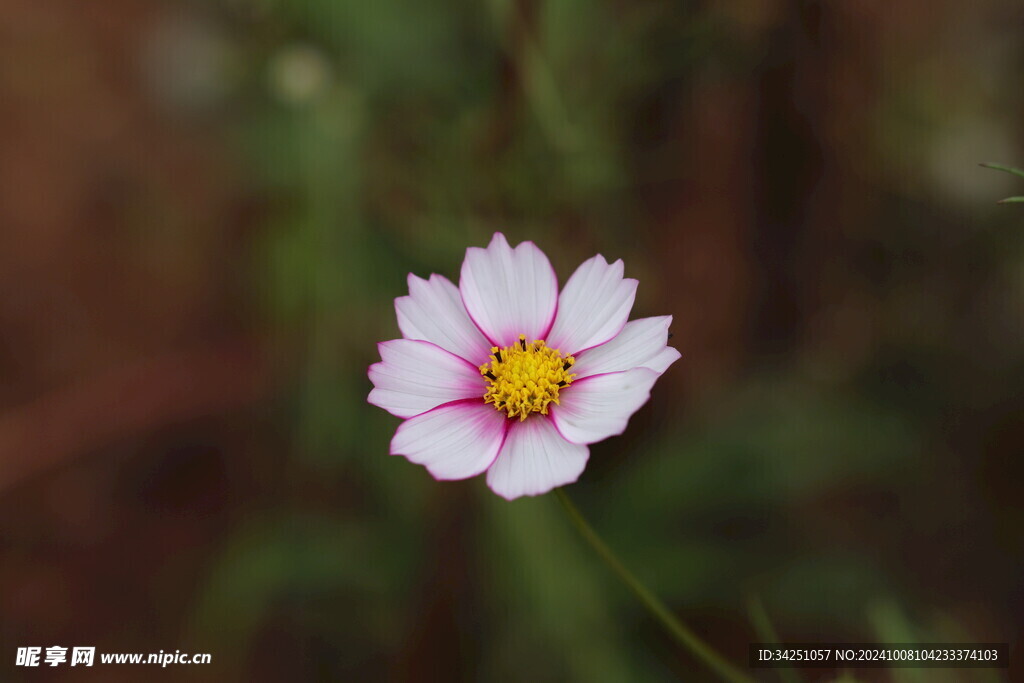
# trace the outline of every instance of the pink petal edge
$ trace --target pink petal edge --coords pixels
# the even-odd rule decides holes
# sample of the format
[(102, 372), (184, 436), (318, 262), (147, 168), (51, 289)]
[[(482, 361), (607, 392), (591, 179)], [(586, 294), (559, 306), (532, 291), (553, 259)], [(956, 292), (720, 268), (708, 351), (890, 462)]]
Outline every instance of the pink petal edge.
[[(449, 409), (461, 405), (466, 405), (472, 410), (485, 409), (489, 412), (497, 413), (498, 411), (492, 410), (490, 406), (474, 399), (465, 399), (442, 404), (427, 412), (409, 419), (400, 424), (389, 446), (389, 455), (405, 457), (410, 462), (424, 467), (433, 478), (438, 481), (457, 481), (472, 478), (485, 472), (492, 466), (499, 456), (508, 437), (509, 429), (508, 420), (502, 416), (505, 421), (501, 425), (502, 433), (494, 454), (488, 462), (471, 473), (460, 476), (438, 476), (428, 465), (412, 460), (409, 455), (396, 450), (395, 441), (399, 432), (407, 422), (420, 418), (443, 409)], [(468, 406), (475, 403), (479, 408)]]
[(624, 375), (630, 373), (636, 373), (640, 375), (647, 375), (650, 384), (645, 391), (645, 396), (631, 409), (627, 409), (628, 413), (625, 417), (613, 418), (606, 418), (605, 422), (615, 419), (622, 419), (622, 426), (618, 431), (602, 432), (600, 436), (589, 441), (575, 441), (566, 433), (565, 426), (560, 421), (559, 414), (569, 409), (572, 392), (566, 391), (559, 405), (552, 407), (551, 412), (551, 419), (559, 433), (570, 443), (582, 445), (590, 445), (623, 434), (628, 427), (629, 421), (636, 412), (649, 402), (654, 384), (661, 374), (647, 368), (640, 367), (625, 371), (604, 373), (592, 375), (573, 382), (573, 387), (588, 383), (592, 380), (617, 375)]
[(533, 241), (529, 240), (524, 241), (512, 247), (503, 233), (499, 231), (494, 233), (490, 242), (487, 247), (468, 247), (460, 272), (459, 289), (463, 304), (470, 319), (493, 346), (504, 347), (513, 344), (520, 333), (530, 335), (528, 330), (521, 330), (515, 333), (509, 332), (510, 338), (506, 340), (501, 339), (500, 335), (492, 331), (475, 316), (467, 300), (463, 284), (466, 279), (465, 272), (468, 259), (471, 252), (486, 252), (499, 240), (513, 252), (526, 245), (533, 248), (543, 259), (549, 269), (554, 292), (554, 300), (549, 318), (534, 338), (539, 339), (545, 339), (550, 332), (557, 316), (559, 294), (557, 274), (546, 255)]
[[(444, 404), (459, 400), (472, 400), (483, 396), (484, 385), (479, 376), (479, 369), (463, 358), (431, 342), (420, 340), (396, 339), (377, 343), (377, 347), (382, 360), (368, 366), (367, 374), (374, 387), (367, 396), (367, 402), (397, 417), (409, 419)], [(413, 397), (417, 396), (416, 391), (403, 391), (393, 385), (382, 384), (374, 376), (383, 369), (394, 364), (382, 359), (387, 355), (402, 353), (392, 347), (413, 345), (421, 349), (431, 348), (431, 353), (438, 353), (446, 360), (464, 367), (466, 375), (451, 376), (452, 381), (450, 386), (444, 387), (451, 393), (442, 396), (420, 395), (428, 405), (433, 398), (441, 400), (415, 413), (400, 407), (403, 401), (385, 400), (381, 397), (391, 394), (403, 394)], [(408, 400), (404, 403), (416, 402)]]
[[(661, 375), (682, 355), (677, 349), (668, 345), (668, 332), (674, 316), (666, 316), (652, 316), (628, 321), (616, 336), (599, 345), (577, 353), (574, 370), (579, 375), (576, 382), (588, 377), (615, 372), (623, 372), (638, 368), (647, 368)], [(642, 337), (634, 342), (648, 345), (640, 357), (638, 365), (617, 365), (614, 355), (611, 359), (594, 359), (594, 353), (601, 349), (603, 353), (616, 344), (626, 329), (632, 326), (639, 326), (644, 324), (659, 323), (658, 338), (655, 342)], [(593, 362), (597, 362), (598, 372), (591, 372), (587, 369)], [(667, 351), (675, 357), (665, 363), (663, 355)], [(661, 362), (655, 363), (661, 357)], [(613, 369), (607, 369), (610, 365)]]
[[(487, 470), (487, 486), (497, 495), (509, 501), (525, 496), (536, 496), (545, 494), (557, 487), (574, 483), (584, 471), (589, 460), (589, 449), (587, 445), (573, 443), (564, 438), (550, 417), (532, 416), (523, 422), (510, 425), (508, 436), (503, 444), (498, 457)], [(523, 452), (516, 451), (519, 439), (527, 439), (531, 434), (536, 441)], [(542, 483), (532, 482), (524, 485), (522, 479), (531, 476), (545, 478)], [(538, 466), (538, 458), (545, 458), (545, 462), (549, 467)], [(552, 460), (550, 448), (558, 450)], [(550, 468), (553, 464), (561, 469), (557, 472)], [(538, 474), (542, 469), (548, 470), (542, 474)], [(513, 485), (508, 478), (516, 480)], [(573, 463), (569, 458), (577, 458)], [(500, 477), (504, 481), (496, 483)]]
[[(434, 342), (433, 338), (425, 340), (424, 336), (444, 337), (444, 341), (452, 347), (437, 343), (443, 348), (465, 359), (476, 366), (485, 359), (492, 344), (466, 310), (459, 288), (443, 275), (433, 273), (425, 279), (418, 276), (411, 272), (407, 276), (408, 294), (394, 299), (397, 322), (403, 338)], [(449, 288), (455, 293), (452, 302), (458, 301), (458, 310), (454, 311), (441, 308), (435, 312), (442, 317), (447, 318), (447, 329), (439, 333), (435, 330), (427, 331), (410, 329), (410, 325), (416, 328), (416, 322), (407, 307), (406, 301), (419, 309), (427, 309), (430, 303), (429, 296), (449, 296)], [(459, 314), (464, 315), (467, 326), (463, 326)], [(428, 288), (435, 288), (434, 292), (427, 294)], [(479, 339), (472, 338), (479, 335)]]
[[(602, 254), (597, 254), (579, 265), (559, 293), (555, 319), (545, 338), (549, 346), (559, 349), (569, 355), (575, 355), (608, 342), (619, 334), (628, 322), (629, 315), (633, 307), (639, 282), (634, 278), (624, 278), (625, 265), (622, 259), (609, 263)], [(602, 324), (582, 333), (582, 339), (573, 338), (581, 336), (578, 320), (560, 320), (559, 315), (569, 310), (568, 317), (583, 315), (588, 324), (593, 323), (597, 311), (582, 311), (579, 303), (591, 308), (596, 302), (586, 297), (595, 287), (589, 281), (590, 276), (596, 276), (599, 285), (611, 285), (612, 293), (602, 301), (606, 302), (625, 294), (624, 311), (620, 311), (621, 306), (606, 313), (598, 323), (613, 322), (615, 318), (621, 316), (621, 324), (614, 325), (611, 332), (602, 331)], [(568, 329), (559, 329), (560, 324), (569, 325)], [(580, 348), (576, 348), (576, 344), (585, 344)], [(567, 297), (572, 297), (574, 301), (568, 302)]]

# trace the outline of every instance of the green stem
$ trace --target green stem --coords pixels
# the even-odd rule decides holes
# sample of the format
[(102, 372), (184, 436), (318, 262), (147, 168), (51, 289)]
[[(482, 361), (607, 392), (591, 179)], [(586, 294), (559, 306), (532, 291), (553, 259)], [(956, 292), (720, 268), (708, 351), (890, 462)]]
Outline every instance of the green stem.
[[(782, 643), (773, 625), (763, 604), (757, 596), (751, 596), (748, 601), (748, 609), (755, 632), (761, 642), (770, 643)], [(778, 673), (783, 683), (800, 683), (800, 678), (794, 669), (788, 668), (779, 668)]]
[(574, 526), (601, 558), (644, 606), (680, 644), (725, 680), (734, 683), (753, 683), (753, 679), (747, 675), (723, 657), (684, 624), (642, 583), (627, 569), (614, 553), (588, 523), (563, 489), (557, 488), (554, 492)]

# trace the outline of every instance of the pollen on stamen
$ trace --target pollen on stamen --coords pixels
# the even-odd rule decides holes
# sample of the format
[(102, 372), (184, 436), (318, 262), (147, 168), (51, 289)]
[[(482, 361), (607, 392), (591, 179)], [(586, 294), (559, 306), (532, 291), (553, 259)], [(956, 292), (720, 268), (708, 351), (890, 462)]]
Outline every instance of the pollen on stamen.
[(548, 414), (548, 406), (552, 403), (559, 404), (559, 391), (570, 385), (576, 375), (567, 371), (575, 364), (572, 356), (562, 356), (559, 350), (548, 348), (544, 340), (535, 340), (528, 345), (525, 335), (520, 335), (518, 342), (502, 349), (492, 347), (490, 361), (479, 368), (487, 383), (487, 390), (484, 396), (485, 403), (494, 405), (496, 410), (505, 411), (508, 418), (518, 417), (521, 421), (533, 413)]

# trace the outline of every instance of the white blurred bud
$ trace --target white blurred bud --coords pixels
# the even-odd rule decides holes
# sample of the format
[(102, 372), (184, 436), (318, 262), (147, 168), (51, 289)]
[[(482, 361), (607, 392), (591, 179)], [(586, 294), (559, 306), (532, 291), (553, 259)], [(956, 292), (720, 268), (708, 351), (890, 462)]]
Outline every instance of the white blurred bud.
[(307, 45), (292, 45), (281, 49), (271, 57), (268, 67), (269, 86), (272, 93), (285, 103), (296, 105), (307, 103), (321, 96), (328, 87), (332, 78), (331, 65), (322, 51)]
[(157, 101), (172, 109), (195, 111), (205, 110), (221, 102), (227, 93), (234, 60), (232, 47), (225, 33), (210, 19), (198, 13), (176, 13), (167, 15), (155, 24), (145, 42), (142, 64), (145, 82)]

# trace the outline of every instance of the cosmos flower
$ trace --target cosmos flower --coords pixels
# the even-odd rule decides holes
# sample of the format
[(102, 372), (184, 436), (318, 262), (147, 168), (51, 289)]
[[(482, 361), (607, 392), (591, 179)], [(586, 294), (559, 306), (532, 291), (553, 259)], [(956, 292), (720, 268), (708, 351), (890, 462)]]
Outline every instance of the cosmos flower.
[(374, 386), (367, 401), (403, 419), (391, 442), (391, 452), (425, 467), (438, 481), (464, 479), (487, 472), (487, 486), (506, 499), (542, 494), (578, 479), (589, 458), (588, 445), (622, 433), (631, 415), (648, 400), (653, 383), (681, 354), (667, 345), (670, 315), (628, 321), (638, 282), (624, 277), (622, 260), (609, 264), (600, 254), (582, 263), (559, 294), (556, 276), (545, 254), (530, 241), (512, 248), (501, 233), (496, 233), (487, 249), (470, 247), (463, 262), (459, 287), (436, 273), (427, 280), (408, 275), (409, 295), (395, 299), (398, 324), (404, 338), (379, 343), (381, 361), (370, 366), (369, 377)]

